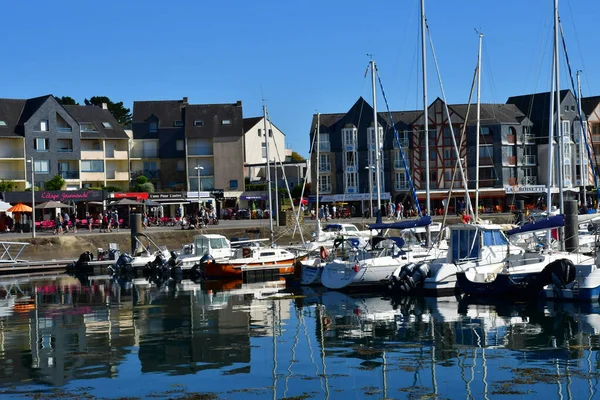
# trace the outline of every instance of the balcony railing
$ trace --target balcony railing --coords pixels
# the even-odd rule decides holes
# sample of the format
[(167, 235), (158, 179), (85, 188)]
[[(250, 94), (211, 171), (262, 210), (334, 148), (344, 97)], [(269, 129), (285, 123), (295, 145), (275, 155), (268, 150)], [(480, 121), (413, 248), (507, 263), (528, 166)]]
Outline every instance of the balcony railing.
[(537, 163), (537, 157), (534, 155), (524, 155), (523, 158), (523, 165), (536, 165)]
[(100, 160), (104, 159), (104, 152), (100, 150), (82, 150), (81, 153), (81, 159), (84, 160)]
[(408, 182), (397, 182), (395, 185), (395, 189), (396, 191), (403, 190), (407, 190), (409, 189), (409, 185)]
[(127, 151), (125, 150), (105, 149), (105, 154), (106, 158), (115, 159), (127, 159)]
[(124, 181), (129, 179), (128, 174), (127, 172), (121, 171), (107, 171), (107, 175), (106, 177), (107, 179), (118, 180), (122, 180)]
[(395, 160), (394, 163), (394, 169), (404, 169), (404, 164), (402, 160)]
[(79, 175), (79, 171), (59, 171), (59, 175), (64, 179), (68, 180), (69, 179), (79, 179), (80, 173)]
[(526, 176), (521, 178), (521, 184), (528, 185), (537, 185), (537, 177), (535, 176)]
[(12, 180), (25, 180), (25, 171), (21, 170), (8, 170), (10, 171), (2, 170), (4, 171), (0, 171), (0, 178)]
[(73, 152), (73, 148), (71, 147), (72, 148), (66, 147), (62, 147), (64, 148), (59, 148), (58, 147), (57, 152)]
[(143, 149), (135, 148), (135, 147), (131, 150), (130, 157), (133, 158), (157, 158), (158, 156), (158, 150), (156, 149)]
[(191, 156), (212, 156), (213, 154), (213, 148), (211, 147), (201, 147), (197, 146), (195, 147), (188, 147), (188, 155)]
[(330, 142), (320, 142), (319, 145), (319, 151), (326, 152), (330, 152)]
[(24, 158), (24, 152), (22, 148), (20, 149), (13, 149), (9, 146), (4, 145), (0, 145), (0, 158), (4, 158), (15, 159)]
[(159, 179), (160, 177), (160, 172), (159, 170), (155, 170), (144, 169), (144, 170), (131, 171), (131, 179), (134, 179), (138, 177), (143, 175), (144, 176), (150, 180), (155, 179)]
[(322, 172), (330, 172), (331, 170), (331, 164), (320, 164), (319, 167), (319, 171)]
[(57, 127), (56, 129), (57, 133), (70, 133), (72, 132), (72, 128), (70, 127)]

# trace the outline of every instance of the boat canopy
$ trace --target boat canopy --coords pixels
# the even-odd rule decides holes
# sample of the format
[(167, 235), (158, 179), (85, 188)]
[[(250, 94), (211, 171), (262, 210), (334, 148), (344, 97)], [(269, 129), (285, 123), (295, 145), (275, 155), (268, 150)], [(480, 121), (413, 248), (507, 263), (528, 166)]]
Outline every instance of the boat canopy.
[(507, 231), (507, 235), (511, 235), (524, 233), (539, 230), (543, 230), (561, 227), (564, 226), (564, 215), (562, 214), (548, 217), (548, 218), (530, 222), (518, 227)]
[(401, 248), (405, 245), (405, 241), (403, 238), (399, 237), (388, 237), (376, 236), (370, 239), (371, 247), (374, 248), (378, 244), (385, 241), (393, 241), (396, 246), (400, 248)]
[(415, 220), (404, 220), (391, 223), (378, 223), (370, 224), (368, 228), (376, 230), (385, 229), (396, 229), (400, 230), (412, 228), (428, 226), (433, 222), (430, 216), (424, 216), (420, 218)]

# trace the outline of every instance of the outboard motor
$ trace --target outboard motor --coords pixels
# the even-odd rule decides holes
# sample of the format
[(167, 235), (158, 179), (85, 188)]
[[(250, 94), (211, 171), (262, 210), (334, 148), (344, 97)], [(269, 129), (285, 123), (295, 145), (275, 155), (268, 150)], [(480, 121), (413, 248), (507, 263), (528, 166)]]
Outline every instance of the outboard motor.
[(108, 251), (102, 248), (98, 248), (97, 251), (97, 260), (99, 261), (106, 260), (110, 259), (108, 257), (109, 253)]
[(390, 284), (387, 286), (392, 290), (397, 290), (403, 294), (407, 294), (422, 284), (427, 277), (430, 271), (429, 264), (425, 263), (421, 263), (419, 264), (409, 264), (401, 268), (398, 274), (394, 273), (390, 279)]
[(547, 285), (554, 284), (557, 290), (563, 288), (568, 284), (574, 281), (576, 277), (576, 269), (572, 261), (565, 259), (560, 259), (550, 263), (536, 276), (532, 280), (528, 286), (531, 288), (531, 294), (535, 295)]
[(109, 267), (109, 272), (112, 268), (112, 273), (121, 275), (122, 276), (132, 271), (132, 264), (133, 258), (126, 253), (122, 253), (118, 258), (114, 265), (111, 267)]

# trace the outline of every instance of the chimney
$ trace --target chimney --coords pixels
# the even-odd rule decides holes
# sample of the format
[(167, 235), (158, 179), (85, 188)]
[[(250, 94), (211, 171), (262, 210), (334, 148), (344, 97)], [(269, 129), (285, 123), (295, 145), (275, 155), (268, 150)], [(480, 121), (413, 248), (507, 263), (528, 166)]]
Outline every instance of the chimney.
[(188, 98), (186, 95), (184, 98), (183, 96), (183, 101), (181, 102), (185, 105), (188, 105)]
[(237, 107), (242, 107), (242, 101), (240, 100), (238, 100), (236, 104)]
[(102, 109), (107, 110), (108, 110), (108, 108), (107, 103), (102, 103)]

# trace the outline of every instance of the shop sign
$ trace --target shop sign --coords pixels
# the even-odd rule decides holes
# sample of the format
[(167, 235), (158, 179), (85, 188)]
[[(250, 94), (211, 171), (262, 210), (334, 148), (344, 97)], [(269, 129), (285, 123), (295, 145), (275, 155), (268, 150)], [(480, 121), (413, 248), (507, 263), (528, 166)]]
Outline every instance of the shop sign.
[(149, 198), (149, 194), (146, 192), (126, 192), (124, 193), (113, 193), (112, 196), (114, 198), (135, 198), (139, 201), (140, 200), (145, 200)]
[[(61, 202), (76, 201), (74, 202), (83, 201), (103, 201), (103, 191), (91, 191), (35, 191), (35, 201), (37, 202), (56, 201)], [(31, 203), (31, 192), (27, 191), (20, 192), (4, 192), (4, 201), (11, 203), (23, 202), (26, 203)]]
[[(377, 200), (377, 194), (372, 194), (370, 198), (369, 193), (357, 193), (353, 194), (343, 194), (325, 195), (319, 196), (319, 202), (341, 202), (360, 201)], [(380, 193), (380, 200), (391, 200), (390, 192)], [(311, 202), (315, 202), (316, 199), (316, 195), (312, 195), (308, 197)]]
[(547, 187), (543, 185), (505, 185), (504, 189), (505, 189), (506, 194), (532, 193), (536, 194), (541, 193), (546, 193)]
[(150, 193), (149, 195), (150, 199), (158, 201), (177, 200), (185, 200), (185, 194), (182, 192), (159, 192), (157, 193)]

